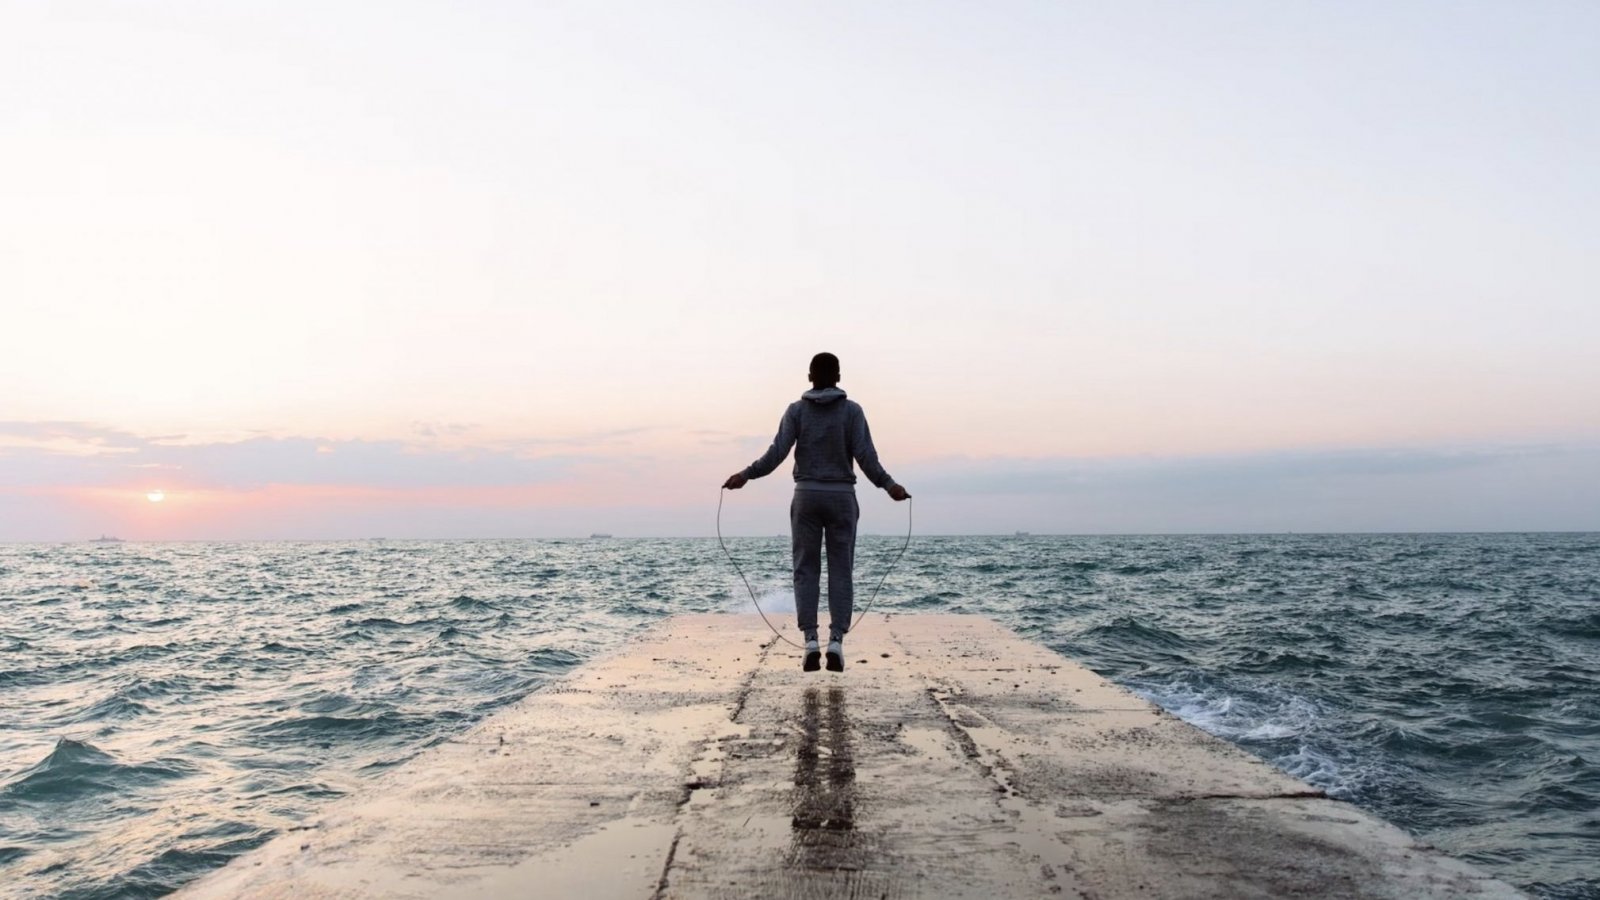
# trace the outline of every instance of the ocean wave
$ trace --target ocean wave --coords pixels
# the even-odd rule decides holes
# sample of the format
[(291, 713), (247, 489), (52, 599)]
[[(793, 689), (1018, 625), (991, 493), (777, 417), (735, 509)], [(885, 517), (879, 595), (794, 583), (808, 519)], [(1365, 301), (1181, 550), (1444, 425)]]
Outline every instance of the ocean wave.
[(1244, 742), (1271, 741), (1302, 737), (1308, 734), (1327, 714), (1314, 700), (1272, 688), (1257, 687), (1253, 689), (1211, 683), (1199, 676), (1186, 675), (1163, 682), (1133, 684), (1134, 691), (1182, 719), (1214, 735)]
[(467, 595), (461, 595), (452, 599), (448, 605), (451, 609), (467, 612), (495, 612), (500, 609), (494, 603)]
[(64, 802), (95, 794), (120, 792), (157, 782), (182, 778), (195, 772), (192, 765), (171, 760), (144, 764), (126, 764), (89, 743), (61, 737), (47, 756), (0, 785), (0, 808), (17, 803)]
[(364, 700), (339, 692), (320, 692), (311, 697), (298, 703), (296, 708), (302, 712), (318, 715), (338, 715), (348, 717), (358, 717), (383, 714), (389, 709), (382, 704)]
[(1584, 877), (1562, 882), (1537, 881), (1525, 886), (1543, 900), (1593, 900), (1600, 897), (1600, 877)]
[(1181, 651), (1195, 646), (1190, 640), (1179, 633), (1131, 616), (1117, 616), (1107, 622), (1090, 627), (1082, 635), (1083, 640), (1102, 641), (1128, 647), (1138, 647), (1157, 648), (1170, 651)]
[(954, 598), (941, 594), (925, 594), (913, 598), (900, 604), (901, 609), (914, 610), (927, 610), (938, 609), (950, 606)]
[(0, 669), (0, 687), (17, 687), (45, 683), (35, 669)]
[(394, 629), (410, 627), (410, 623), (403, 623), (386, 617), (374, 616), (369, 616), (358, 620), (349, 620), (345, 623), (350, 627), (362, 629)]
[(584, 662), (585, 657), (568, 649), (560, 648), (541, 648), (530, 652), (523, 660), (520, 670), (541, 675), (559, 675), (571, 670)]
[(0, 845), (0, 866), (4, 866), (21, 859), (27, 856), (33, 852), (30, 848), (15, 846)]
[(276, 745), (304, 745), (326, 749), (334, 743), (371, 738), (384, 738), (413, 731), (426, 723), (417, 717), (405, 715), (391, 710), (387, 710), (371, 715), (337, 715), (327, 714), (291, 715), (252, 726), (249, 731), (264, 743)]
[(1238, 671), (1264, 675), (1284, 673), (1310, 673), (1339, 667), (1342, 663), (1332, 655), (1286, 649), (1251, 649), (1233, 664)]
[[(736, 579), (727, 588), (728, 599), (723, 609), (729, 612), (754, 612), (758, 609), (769, 616), (776, 614), (793, 615), (795, 611), (795, 604), (792, 587), (785, 587), (753, 583), (748, 591), (744, 584)], [(754, 605), (752, 599), (752, 591), (755, 598)]]
[(64, 724), (75, 724), (113, 722), (132, 718), (150, 713), (151, 709), (119, 689), (106, 696), (62, 717), (58, 721)]
[(189, 622), (192, 618), (185, 615), (161, 617), (153, 619), (124, 619), (147, 629), (160, 628)]
[(1315, 751), (1309, 747), (1303, 745), (1296, 748), (1294, 752), (1273, 757), (1272, 762), (1286, 772), (1325, 792), (1332, 797), (1344, 799), (1352, 795), (1356, 788), (1346, 769), (1330, 756)]
[(1335, 737), (1328, 733), (1333, 713), (1324, 704), (1312, 698), (1284, 690), (1263, 680), (1241, 683), (1216, 682), (1195, 672), (1156, 682), (1136, 682), (1130, 685), (1134, 692), (1202, 730), (1238, 744), (1264, 758), (1285, 771), (1338, 798), (1350, 799), (1383, 776), (1384, 768), (1374, 755), (1355, 752), (1348, 746), (1342, 748)]
[(267, 829), (257, 829), (255, 834), (248, 837), (222, 841), (198, 848), (173, 848), (165, 850), (123, 872), (119, 873), (101, 885), (79, 891), (68, 892), (63, 896), (74, 898), (102, 897), (155, 897), (169, 893), (171, 884), (183, 881), (188, 873), (218, 867), (234, 857), (262, 845), (278, 832)]
[(1551, 616), (1539, 622), (1540, 630), (1550, 634), (1600, 641), (1600, 608), (1583, 614)]

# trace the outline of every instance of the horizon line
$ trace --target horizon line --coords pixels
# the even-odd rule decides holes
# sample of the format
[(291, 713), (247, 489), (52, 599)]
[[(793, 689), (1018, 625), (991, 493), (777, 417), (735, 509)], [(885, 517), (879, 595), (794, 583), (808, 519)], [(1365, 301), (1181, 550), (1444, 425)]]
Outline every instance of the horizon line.
[[(1396, 536), (1543, 535), (1600, 535), (1598, 529), (1431, 530), (1281, 531), (1061, 532), (941, 532), (914, 534), (911, 538), (1013, 538), (1136, 537), (1284, 537)], [(437, 537), (295, 538), (167, 538), (163, 539), (115, 538), (108, 542), (93, 538), (75, 539), (0, 540), (0, 546), (92, 544), (99, 543), (134, 544), (331, 543), (420, 543), (490, 541), (584, 541), (661, 540), (716, 540), (718, 535), (605, 535), (575, 535), (552, 536)], [(778, 534), (735, 534), (723, 538), (787, 540), (789, 536)], [(862, 537), (904, 538), (903, 534), (874, 532), (858, 535)]]

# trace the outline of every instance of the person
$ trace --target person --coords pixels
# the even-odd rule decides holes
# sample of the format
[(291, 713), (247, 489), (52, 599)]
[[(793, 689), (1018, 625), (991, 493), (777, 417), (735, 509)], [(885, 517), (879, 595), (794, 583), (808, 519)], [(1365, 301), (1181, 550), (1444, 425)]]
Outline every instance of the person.
[(803, 669), (810, 672), (819, 669), (818, 612), (822, 551), (826, 545), (830, 623), (826, 665), (829, 671), (844, 671), (842, 641), (851, 623), (853, 607), (853, 559), (859, 508), (855, 495), (853, 460), (872, 483), (900, 502), (911, 497), (904, 487), (894, 481), (879, 462), (863, 409), (838, 386), (841, 365), (835, 354), (825, 352), (814, 355), (807, 375), (813, 386), (785, 410), (772, 443), (761, 457), (726, 480), (723, 489), (738, 490), (751, 480), (770, 474), (795, 449), (794, 493), (790, 508), (795, 599), (798, 624), (805, 638)]

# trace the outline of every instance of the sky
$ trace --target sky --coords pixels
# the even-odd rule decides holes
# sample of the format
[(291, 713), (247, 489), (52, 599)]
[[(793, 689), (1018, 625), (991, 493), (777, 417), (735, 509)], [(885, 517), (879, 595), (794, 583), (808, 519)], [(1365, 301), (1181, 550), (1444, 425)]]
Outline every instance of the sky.
[[(0, 2), (0, 541), (433, 538), (712, 534), (720, 481), (761, 454), (817, 350), (841, 356), (844, 388), (865, 407), (884, 465), (913, 494), (918, 533), (1600, 530), (1600, 7), (1588, 2), (810, 3)], [(789, 464), (723, 500), (729, 534), (785, 533)], [(862, 482), (863, 532), (903, 533), (908, 510)]]

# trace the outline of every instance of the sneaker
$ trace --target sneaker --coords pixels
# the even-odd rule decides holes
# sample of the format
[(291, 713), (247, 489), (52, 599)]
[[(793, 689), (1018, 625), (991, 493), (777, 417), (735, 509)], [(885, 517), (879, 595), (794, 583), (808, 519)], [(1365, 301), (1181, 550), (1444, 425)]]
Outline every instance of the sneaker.
[(841, 640), (833, 639), (828, 643), (826, 667), (828, 671), (840, 672), (844, 671), (844, 662)]
[(805, 644), (803, 668), (804, 671), (817, 671), (820, 667), (820, 658), (819, 643), (814, 637), (807, 640)]

